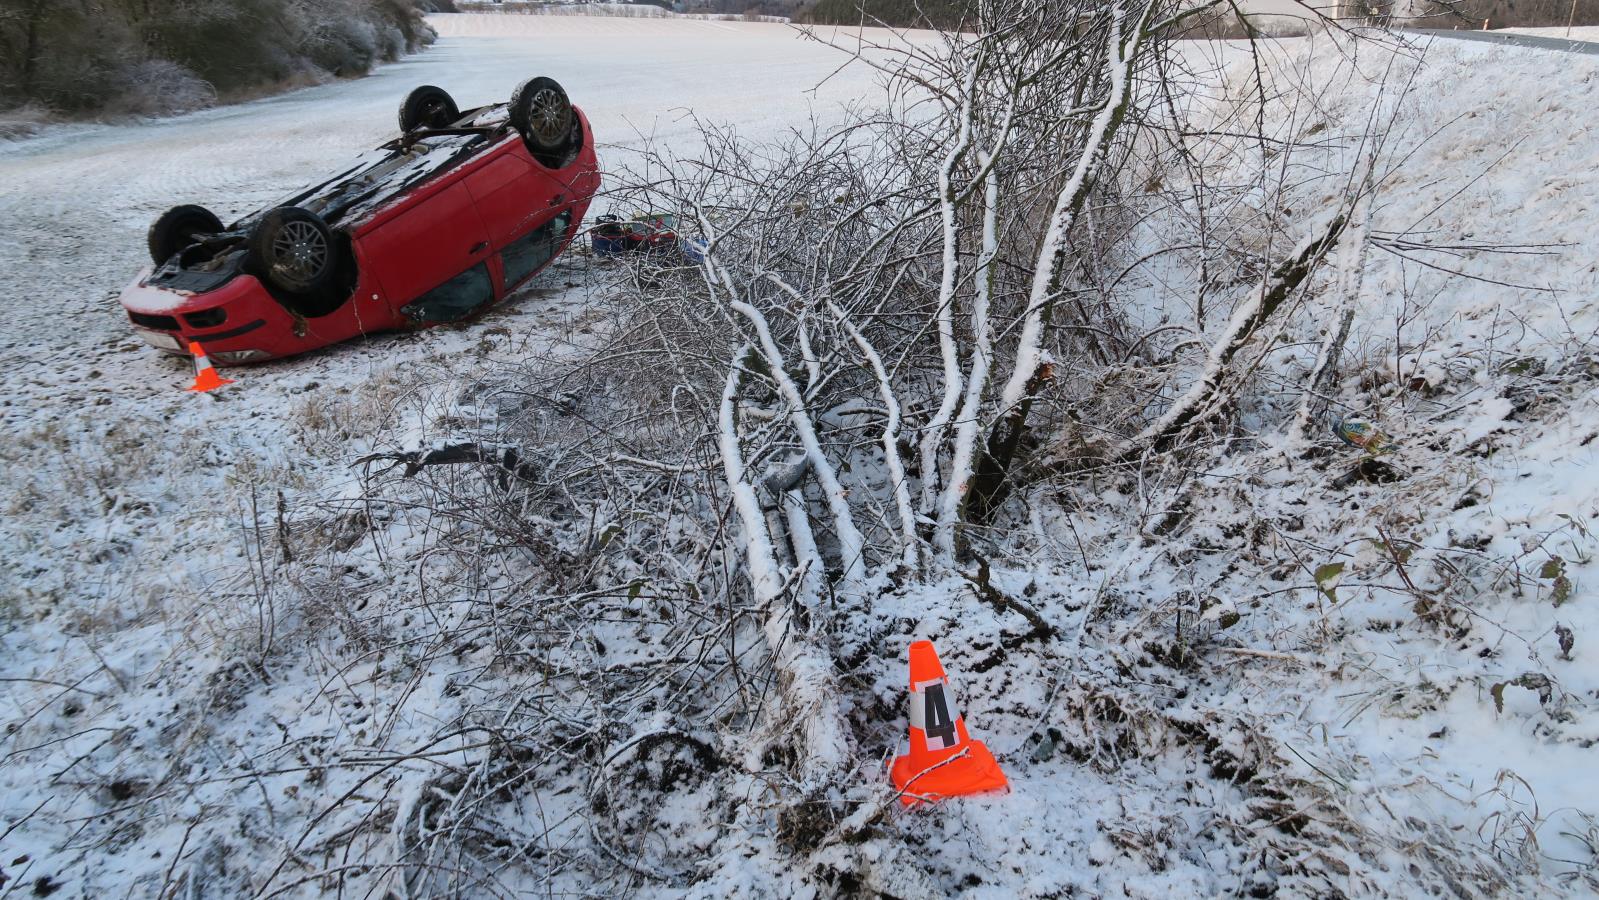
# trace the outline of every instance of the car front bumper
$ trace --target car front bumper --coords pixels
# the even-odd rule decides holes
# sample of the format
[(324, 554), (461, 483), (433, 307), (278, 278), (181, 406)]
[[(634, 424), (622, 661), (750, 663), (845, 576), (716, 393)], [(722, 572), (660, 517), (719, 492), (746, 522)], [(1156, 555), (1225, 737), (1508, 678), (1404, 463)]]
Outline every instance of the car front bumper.
[(145, 284), (150, 272), (146, 269), (123, 290), (120, 300), (136, 335), (163, 353), (188, 356), (190, 342), (199, 343), (214, 362), (225, 365), (261, 362), (302, 348), (282, 345), (299, 331), (303, 336), (304, 326), (269, 295), (259, 281), (248, 275), (238, 275), (218, 289), (200, 294), (170, 290)]

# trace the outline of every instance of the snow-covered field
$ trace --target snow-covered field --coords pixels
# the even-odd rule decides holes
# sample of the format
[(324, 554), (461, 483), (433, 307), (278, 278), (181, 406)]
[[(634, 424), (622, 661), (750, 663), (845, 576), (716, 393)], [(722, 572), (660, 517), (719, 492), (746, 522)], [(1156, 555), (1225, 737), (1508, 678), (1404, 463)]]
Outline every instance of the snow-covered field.
[[(1549, 256), (1462, 251), (1444, 264), (1490, 280), (1464, 280), (1375, 252), (1367, 259), (1351, 376), (1340, 392), (1395, 432), (1407, 479), (1394, 485), (1331, 486), (1358, 456), (1288, 457), (1273, 441), (1205, 476), (1186, 503), (1204, 514), (1182, 550), (1139, 539), (1141, 502), (1107, 485), (1079, 501), (1075, 523), (1039, 519), (1035, 556), (995, 576), (1058, 623), (1061, 638), (1042, 648), (1013, 641), (1017, 627), (955, 582), (841, 611), (861, 707), (878, 704), (882, 739), (904, 730), (903, 645), (908, 636), (938, 639), (974, 730), (1001, 756), (1014, 791), (880, 824), (871, 840), (823, 849), (841, 859), (877, 854), (904, 877), (872, 888), (905, 895), (1087, 896), (1412, 894), (1428, 884), (1460, 893), (1592, 893), (1599, 808), (1599, 611), (1591, 591), (1599, 389), (1599, 140), (1589, 125), (1599, 98), (1599, 59), (1438, 41), (1403, 101), (1396, 144), (1409, 154), (1374, 205), (1373, 231), (1431, 228), (1454, 244), (1540, 244)], [(693, 148), (683, 111), (765, 135), (874, 92), (873, 79), (780, 25), (629, 19), (439, 16), (436, 48), (365, 78), (155, 123), (64, 127), (0, 148), (0, 283), (9, 308), (0, 344), (5, 432), (0, 515), (0, 895), (318, 896), (383, 867), (407, 815), (444, 790), (428, 758), (475, 766), (469, 739), (435, 734), (460, 704), (458, 676), (475, 662), (415, 643), (434, 609), (417, 510), (359, 510), (360, 456), (465, 433), (494, 416), (469, 387), (481, 374), (603, 331), (591, 259), (573, 254), (507, 307), (463, 328), (384, 336), (234, 373), (239, 383), (209, 396), (184, 393), (191, 372), (134, 341), (113, 298), (142, 262), (144, 227), (169, 204), (198, 201), (228, 216), (258, 206), (391, 134), (397, 101), (419, 82), (447, 87), (464, 105), (498, 100), (533, 73), (561, 79), (603, 140), (628, 145), (642, 135)], [(528, 893), (803, 894), (760, 819), (758, 797), (732, 809), (685, 790), (633, 850), (700, 879), (651, 882), (621, 864), (604, 878), (568, 786), (504, 802), (505, 832), (542, 821)], [(1327, 46), (1292, 40), (1273, 49), (1274, 67), (1327, 88), (1299, 124), (1327, 137), (1334, 161), (1355, 153), (1335, 139), (1363, 127), (1376, 89)], [(1180, 667), (1138, 655), (1171, 656), (1173, 615), (1202, 594), (1241, 614), (1235, 626), (1182, 649)], [(1210, 554), (1204, 534), (1258, 530), (1255, 550)], [(1380, 73), (1385, 51), (1364, 48), (1360, 70)], [(1446, 612), (1417, 610), (1418, 593), (1445, 597)], [(862, 783), (882, 777), (875, 757), (857, 760)], [(1303, 197), (1307, 218), (1325, 198), (1313, 182)], [(1379, 542), (1373, 521), (1405, 530)]]

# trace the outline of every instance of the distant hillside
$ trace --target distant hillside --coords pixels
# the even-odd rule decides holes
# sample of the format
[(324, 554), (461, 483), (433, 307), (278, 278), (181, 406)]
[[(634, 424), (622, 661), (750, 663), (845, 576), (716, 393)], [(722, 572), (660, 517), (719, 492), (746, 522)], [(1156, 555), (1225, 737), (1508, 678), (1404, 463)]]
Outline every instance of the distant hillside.
[(0, 111), (25, 106), (72, 114), (110, 112), (149, 115), (176, 112), (208, 105), (220, 97), (241, 96), (276, 86), (365, 73), (378, 62), (392, 59), (432, 41), (433, 34), (422, 18), (422, 12), (453, 9), (451, 0), (201, 0), (178, 3), (109, 3), (98, 0), (0, 0)]

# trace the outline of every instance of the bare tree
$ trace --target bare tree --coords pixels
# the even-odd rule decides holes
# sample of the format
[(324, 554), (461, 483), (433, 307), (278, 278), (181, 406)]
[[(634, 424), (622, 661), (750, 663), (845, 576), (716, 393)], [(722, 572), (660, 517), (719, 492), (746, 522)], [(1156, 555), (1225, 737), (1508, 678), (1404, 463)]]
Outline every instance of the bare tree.
[[(504, 783), (542, 778), (538, 758), (591, 767), (584, 849), (561, 862), (612, 871), (618, 889), (637, 879), (690, 882), (692, 846), (628, 847), (628, 835), (650, 830), (650, 797), (617, 790), (623, 772), (655, 768), (761, 795), (759, 806), (802, 871), (841, 864), (822, 855), (877, 819), (894, 797), (851, 777), (861, 739), (835, 629), (839, 609), (864, 607), (893, 585), (965, 575), (986, 603), (1029, 624), (1023, 641), (1054, 642), (1061, 625), (994, 587), (985, 557), (1026, 514), (1018, 485), (1095, 469), (1176, 472), (1228, 430), (1258, 350), (1318, 283), (1320, 267), (1346, 233), (1347, 208), (1300, 233), (1272, 208), (1291, 146), (1260, 128), (1261, 84), (1200, 111), (1182, 97), (1187, 76), (1172, 38), (1217, 6), (1181, 9), (1150, 0), (1051, 2), (983, 2), (967, 30), (900, 35), (874, 44), (828, 35), (852, 60), (883, 75), (891, 106), (855, 109), (760, 145), (706, 123), (693, 159), (647, 145), (607, 202), (672, 215), (694, 253), (640, 254), (604, 290), (612, 327), (595, 343), (528, 363), (473, 390), (507, 408), (494, 441), (367, 458), (406, 466), (374, 477), (372, 495), (426, 505), (439, 537), (475, 585), (522, 579), (473, 611), (449, 613), (437, 647), (492, 646), (490, 666), (538, 672), (461, 713), (441, 734), (480, 751), (476, 768), (438, 766), (415, 803), (396, 809), (394, 878), (406, 894), (468, 889), (509, 861), (474, 829)], [(1191, 266), (1197, 294), (1173, 301), (1189, 318), (1150, 323), (1132, 300), (1158, 264)], [(1259, 184), (1210, 184), (1205, 152), (1261, 154)], [(660, 651), (616, 664), (591, 647), (605, 629)], [(882, 884), (891, 861), (856, 860), (863, 884)], [(561, 827), (515, 838), (516, 847), (554, 843)], [(388, 765), (436, 765), (430, 747)], [(1357, 231), (1365, 179), (1349, 192)]]

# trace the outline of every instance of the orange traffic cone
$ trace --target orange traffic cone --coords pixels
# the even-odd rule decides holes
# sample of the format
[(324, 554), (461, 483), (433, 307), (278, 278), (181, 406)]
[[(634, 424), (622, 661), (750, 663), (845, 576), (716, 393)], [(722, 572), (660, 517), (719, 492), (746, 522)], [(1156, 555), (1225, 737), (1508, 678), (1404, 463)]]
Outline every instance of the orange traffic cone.
[(911, 699), (908, 754), (895, 758), (891, 770), (891, 777), (905, 805), (1006, 788), (1009, 783), (992, 754), (982, 742), (971, 739), (957, 707), (951, 687), (932, 643), (924, 640), (911, 643), (909, 650), (909, 686)]
[(228, 384), (234, 383), (233, 380), (221, 378), (206, 356), (199, 342), (190, 341), (188, 345), (190, 352), (194, 359), (196, 367), (196, 378), (194, 384), (186, 390), (194, 392), (207, 392)]

